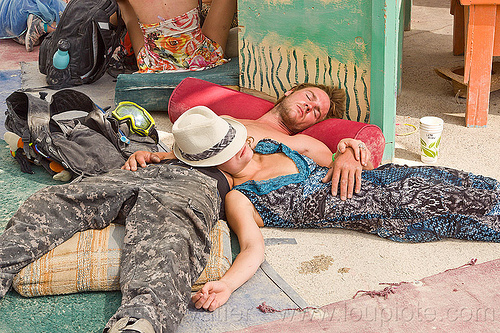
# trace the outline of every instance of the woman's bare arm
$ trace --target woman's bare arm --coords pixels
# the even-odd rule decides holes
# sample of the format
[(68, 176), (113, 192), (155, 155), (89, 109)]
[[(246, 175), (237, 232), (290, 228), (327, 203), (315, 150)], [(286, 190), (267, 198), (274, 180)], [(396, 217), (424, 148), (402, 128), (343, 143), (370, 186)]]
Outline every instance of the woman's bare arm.
[(212, 311), (224, 304), (229, 298), (233, 291), (238, 288), (253, 276), (264, 259), (264, 242), (262, 234), (255, 220), (260, 219), (251, 202), (240, 192), (233, 190), (227, 194), (225, 203), (227, 219), (231, 229), (237, 234), (240, 246), (240, 252), (230, 268), (220, 280), (206, 283), (201, 290), (196, 293), (192, 298), (196, 308), (203, 308), (207, 310)]

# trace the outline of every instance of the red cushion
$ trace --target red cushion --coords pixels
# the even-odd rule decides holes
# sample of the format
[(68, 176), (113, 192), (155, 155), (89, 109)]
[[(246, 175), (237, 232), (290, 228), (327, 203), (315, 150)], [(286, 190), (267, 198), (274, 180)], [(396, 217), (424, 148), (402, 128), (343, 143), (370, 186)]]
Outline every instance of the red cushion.
[(170, 97), (168, 107), (168, 114), (172, 123), (185, 111), (195, 106), (203, 105), (208, 107), (219, 115), (228, 115), (236, 118), (247, 119), (257, 119), (271, 109), (275, 105), (272, 102), (216, 84), (199, 79), (190, 77), (183, 80), (176, 86)]
[[(199, 79), (193, 78), (186, 78), (179, 83), (172, 93), (169, 101), (168, 110), (169, 118), (173, 122), (184, 112), (194, 106), (205, 105), (219, 115), (228, 115), (236, 118), (247, 119), (257, 119), (272, 108), (274, 104), (266, 100), (222, 86)], [(380, 164), (385, 146), (385, 139), (380, 128), (375, 125), (362, 123), (343, 119), (327, 119), (310, 127), (301, 133), (311, 136), (325, 143), (332, 152), (336, 150), (338, 142), (343, 138), (352, 138), (364, 141), (372, 155), (372, 162), (375, 168)]]

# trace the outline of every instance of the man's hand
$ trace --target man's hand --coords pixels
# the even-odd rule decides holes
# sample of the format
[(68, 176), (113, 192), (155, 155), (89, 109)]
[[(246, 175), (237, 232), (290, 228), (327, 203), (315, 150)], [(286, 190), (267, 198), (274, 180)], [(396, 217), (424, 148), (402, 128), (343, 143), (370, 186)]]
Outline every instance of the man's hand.
[(339, 191), (339, 181), (340, 183), (340, 195), (342, 201), (352, 197), (354, 192), (358, 194), (361, 189), (361, 173), (363, 169), (374, 169), (370, 160), (371, 154), (367, 147), (362, 141), (348, 138), (341, 140), (337, 147), (338, 149), (335, 156), (335, 160), (330, 165), (330, 169), (322, 181), (325, 182), (332, 181), (332, 195), (336, 196)]
[(349, 138), (345, 138), (340, 141), (337, 146), (337, 151), (343, 154), (349, 146), (354, 150), (354, 156), (357, 161), (360, 161), (362, 166), (366, 167), (370, 161), (371, 157), (371, 153), (364, 143), (359, 140)]
[(213, 281), (205, 284), (202, 289), (192, 296), (192, 300), (196, 308), (198, 309), (202, 308), (209, 311), (213, 311), (225, 303), (226, 303), (231, 294), (231, 291), (229, 287), (225, 282), (221, 281)]
[(360, 162), (355, 159), (355, 154), (351, 148), (347, 148), (343, 154), (338, 152), (337, 151), (335, 161), (330, 166), (330, 168), (327, 174), (322, 181), (325, 182), (332, 181), (332, 195), (336, 196), (339, 189), (339, 181), (340, 183), (340, 197), (342, 201), (352, 197), (354, 190), (357, 194), (361, 189), (361, 177), (362, 167)]
[(137, 151), (130, 156), (121, 169), (127, 170), (136, 171), (138, 165), (144, 168), (147, 164), (158, 163), (169, 156), (169, 153), (159, 152), (154, 153), (146, 151)]

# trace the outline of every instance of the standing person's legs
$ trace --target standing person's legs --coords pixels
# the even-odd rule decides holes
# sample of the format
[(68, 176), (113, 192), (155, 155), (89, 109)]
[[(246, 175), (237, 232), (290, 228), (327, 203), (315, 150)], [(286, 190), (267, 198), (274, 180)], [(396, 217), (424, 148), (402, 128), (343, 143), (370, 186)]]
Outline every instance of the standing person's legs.
[(158, 333), (175, 331), (185, 313), (190, 297), (191, 286), (201, 273), (205, 265), (210, 249), (208, 234), (218, 215), (220, 201), (217, 194), (215, 181), (194, 170), (178, 167), (170, 169), (165, 166), (156, 175), (152, 171), (146, 183), (139, 192), (136, 203), (126, 219), (126, 232), (122, 257), (120, 282), (122, 293), (122, 305), (107, 324), (107, 328), (111, 328), (109, 332), (119, 332), (126, 329), (137, 329), (142, 332), (149, 332), (153, 330)]
[(120, 10), (122, 18), (125, 23), (132, 45), (134, 52), (136, 53), (143, 47), (144, 43), (144, 37), (141, 29), (140, 28), (137, 16), (133, 8), (128, 0), (117, 0)]

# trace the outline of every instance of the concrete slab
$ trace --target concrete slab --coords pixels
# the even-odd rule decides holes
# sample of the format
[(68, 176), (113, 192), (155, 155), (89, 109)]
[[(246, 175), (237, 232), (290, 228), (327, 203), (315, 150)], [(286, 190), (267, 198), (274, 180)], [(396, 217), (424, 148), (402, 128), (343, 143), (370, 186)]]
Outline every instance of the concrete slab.
[(26, 52), (25, 46), (17, 43), (11, 39), (0, 39), (0, 59), (3, 59), (0, 63), (0, 70), (5, 70), (20, 69), (20, 61), (38, 61), (38, 48), (40, 47), (35, 47), (33, 52)]
[[(114, 99), (116, 80), (105, 72), (103, 77), (91, 84), (86, 84), (78, 86), (72, 87), (71, 88), (82, 92), (86, 94), (98, 105), (103, 108), (108, 106), (113, 107), (114, 105)], [(49, 97), (58, 90), (48, 89), (45, 79), (45, 75), (41, 74), (38, 69), (38, 61), (32, 62), (22, 62), (21, 64), (22, 79), (21, 88), (29, 92), (36, 94), (41, 91), (47, 92)]]
[[(21, 84), (21, 71), (18, 69), (10, 69), (8, 70), (0, 70), (0, 83), (1, 81), (0, 90), (0, 110), (6, 110), (6, 98), (14, 91), (20, 88)], [(5, 120), (6, 116), (4, 112), (0, 112), (0, 138), (3, 138), (4, 133), (6, 132), (5, 125)]]

